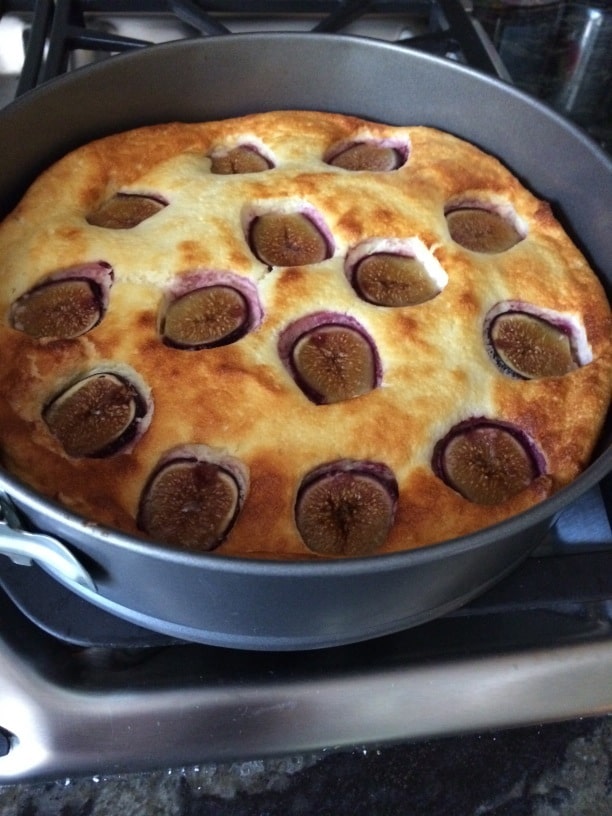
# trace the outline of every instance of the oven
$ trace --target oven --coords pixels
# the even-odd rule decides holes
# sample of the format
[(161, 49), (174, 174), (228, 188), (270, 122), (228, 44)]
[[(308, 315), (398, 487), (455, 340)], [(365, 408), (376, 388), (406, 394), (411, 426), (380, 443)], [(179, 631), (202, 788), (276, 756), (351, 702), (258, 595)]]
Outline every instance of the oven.
[[(35, 566), (0, 558), (0, 785), (180, 767), (209, 762), (251, 762), (278, 756), (306, 757), (331, 750), (405, 743), (435, 737), (602, 716), (612, 712), (612, 479), (610, 475), (557, 516), (550, 530), (523, 565), (487, 592), (456, 611), (406, 631), (356, 644), (306, 652), (255, 652), (196, 644), (151, 631), (89, 604)], [(125, 51), (185, 37), (229, 37), (238, 32), (276, 30), (335, 32), (378, 38), (457, 60), (537, 95), (586, 130), (605, 149), (611, 149), (610, 107), (612, 26), (605, 4), (554, 2), (509, 3), (414, 0), (406, 2), (221, 2), (158, 0), (138, 2), (40, 0), (0, 3), (0, 99), (1, 105), (60, 74)]]

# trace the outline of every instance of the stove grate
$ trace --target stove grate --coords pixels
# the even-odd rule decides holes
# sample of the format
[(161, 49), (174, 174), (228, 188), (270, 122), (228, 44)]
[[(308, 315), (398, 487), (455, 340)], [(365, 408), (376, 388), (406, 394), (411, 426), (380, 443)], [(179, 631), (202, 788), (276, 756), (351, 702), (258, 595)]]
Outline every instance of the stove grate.
[(54, 13), (54, 0), (34, 0), (23, 2), (7, 0), (6, 2), (0, 2), (0, 17), (10, 14), (27, 16), (31, 21), (23, 36), (24, 60), (22, 69), (19, 76), (16, 91), (17, 96), (34, 87), (43, 80), (43, 71), (45, 51)]
[(496, 76), (505, 76), (505, 70), (479, 23), (473, 19), (462, 0), (406, 0), (402, 2), (387, 2), (383, 0), (299, 0), (271, 0), (264, 2), (257, 0), (248, 4), (235, 0), (211, 2), (204, 0), (128, 0), (36, 0), (30, 3), (18, 2), (0, 4), (0, 16), (7, 11), (28, 16), (31, 20), (25, 45), (25, 60), (17, 91), (18, 95), (68, 71), (76, 51), (83, 51), (109, 55), (150, 46), (151, 41), (104, 30), (95, 25), (95, 20), (108, 16), (131, 17), (144, 14), (174, 19), (183, 27), (187, 36), (222, 36), (234, 33), (231, 23), (244, 18), (279, 19), (289, 16), (300, 18), (308, 31), (319, 33), (344, 33), (351, 24), (360, 20), (401, 14), (419, 19), (423, 31), (401, 33), (394, 42), (403, 46), (461, 61), (477, 69)]

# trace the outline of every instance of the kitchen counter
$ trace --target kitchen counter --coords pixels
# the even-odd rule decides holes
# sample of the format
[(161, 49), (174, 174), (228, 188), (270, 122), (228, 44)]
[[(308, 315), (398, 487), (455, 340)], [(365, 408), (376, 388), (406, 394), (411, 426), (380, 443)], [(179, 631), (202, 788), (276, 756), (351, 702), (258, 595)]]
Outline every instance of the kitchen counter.
[(612, 716), (481, 734), (460, 736), (395, 746), (357, 748), (353, 750), (224, 764), (212, 764), (140, 774), (60, 780), (55, 782), (0, 787), (0, 816), (111, 816), (122, 813), (131, 816), (205, 816), (292, 816), (312, 814), (319, 816), (459, 816), (609, 816), (612, 812)]

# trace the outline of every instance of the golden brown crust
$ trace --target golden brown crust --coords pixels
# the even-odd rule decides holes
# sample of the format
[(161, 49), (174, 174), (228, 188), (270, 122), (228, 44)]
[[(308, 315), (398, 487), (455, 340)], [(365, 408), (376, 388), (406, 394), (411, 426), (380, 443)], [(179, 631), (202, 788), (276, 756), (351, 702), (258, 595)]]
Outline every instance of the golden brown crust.
[[(242, 460), (250, 471), (250, 487), (243, 511), (218, 553), (278, 558), (312, 557), (296, 532), (293, 509), (300, 478), (322, 463), (345, 458), (384, 462), (397, 477), (400, 493), (395, 523), (383, 552), (418, 547), (474, 531), (525, 509), (576, 477), (588, 462), (609, 405), (612, 379), (611, 315), (600, 283), (544, 203), (536, 199), (495, 159), (451, 135), (423, 127), (391, 127), (328, 113), (278, 112), (213, 123), (159, 125), (112, 136), (79, 148), (43, 173), (0, 227), (1, 292), (0, 432), (4, 466), (45, 494), (57, 499), (90, 520), (140, 536), (135, 521), (141, 491), (162, 453), (179, 444), (207, 444)], [(153, 391), (154, 415), (150, 427), (131, 452), (97, 460), (66, 457), (40, 413), (59, 387), (92, 368), (119, 362), (135, 370)], [(364, 396), (332, 405), (315, 405), (302, 394), (278, 360), (277, 339), (287, 323), (323, 308), (350, 314), (374, 337), (383, 365), (383, 384)], [(455, 424), (480, 415), (516, 424), (532, 438), (546, 459), (546, 473), (516, 497), (491, 508), (469, 502), (443, 483), (430, 467), (435, 444)], [(170, 348), (159, 341), (158, 313), (166, 286), (180, 274), (201, 269), (228, 270), (256, 284), (265, 314), (261, 326), (236, 343), (198, 352)], [(527, 381), (509, 378), (492, 363), (483, 341), (483, 323), (490, 308), (503, 301), (526, 302), (565, 316), (584, 328), (593, 360), (564, 377)], [(110, 263), (115, 273), (108, 311), (98, 327), (73, 340), (34, 339), (10, 326), (9, 312), (16, 299), (50, 274), (86, 262)], [(416, 307), (386, 308), (360, 301), (348, 283), (343, 267), (348, 250), (369, 239), (407, 239), (417, 236), (449, 277), (440, 295)], [(335, 240), (334, 257), (317, 265), (269, 269), (255, 258), (244, 235), (244, 222), (252, 209), (286, 200), (305, 201), (321, 215)], [(512, 249), (498, 254), (474, 253), (451, 241), (444, 213), (449, 204), (484, 200), (513, 210), (527, 235)], [(409, 159), (402, 168), (387, 173), (347, 172), (322, 161), (332, 146), (360, 138), (389, 139), (409, 147)], [(87, 216), (118, 191), (162, 195), (170, 206), (131, 230), (109, 230), (87, 224)], [(212, 175), (208, 155), (243, 142), (261, 145), (277, 164), (268, 172), (230, 176)]]

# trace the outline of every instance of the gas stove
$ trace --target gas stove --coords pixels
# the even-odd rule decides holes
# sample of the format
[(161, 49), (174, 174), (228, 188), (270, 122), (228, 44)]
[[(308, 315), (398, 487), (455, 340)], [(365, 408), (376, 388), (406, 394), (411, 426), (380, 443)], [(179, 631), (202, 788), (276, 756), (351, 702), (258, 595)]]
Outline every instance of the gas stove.
[[(414, 629), (355, 645), (293, 653), (250, 652), (199, 645), (149, 631), (92, 606), (57, 583), (36, 565), (23, 566), (0, 557), (0, 783), (187, 765), (191, 763), (257, 758), (542, 722), (612, 712), (612, 480), (610, 476), (555, 519), (549, 533), (518, 570), (464, 608)], [(250, 2), (204, 2), (189, 0), (135, 2), (39, 0), (0, 4), (0, 105), (60, 74), (131, 49), (187, 37), (230, 36), (236, 32), (270, 30), (331, 31), (383, 39), (459, 61), (518, 85), (532, 81), (524, 73), (512, 76), (511, 23), (525, 25), (527, 2), (495, 18), (490, 3), (467, 4), (456, 0), (400, 2)], [(581, 125), (606, 144), (600, 103), (590, 119), (585, 119), (585, 105), (567, 108), (568, 95), (559, 91), (570, 74), (551, 70), (537, 92), (569, 113), (579, 111)], [(537, 3), (551, 27), (545, 37), (568, 37), (569, 22), (559, 17), (567, 3)], [(562, 42), (557, 38), (541, 45), (558, 68)]]
[(289, 31), (338, 32), (395, 42), (464, 61), (485, 71), (505, 75), (505, 69), (479, 23), (469, 16), (467, 9), (459, 0), (409, 0), (405, 2), (348, 2), (311, 0), (249, 3), (247, 12), (243, 2), (194, 2), (190, 0), (160, 0), (149, 2), (72, 0), (40, 1), (36, 3), (4, 3), (5, 13), (0, 22), (0, 101), (7, 102), (13, 97), (61, 73), (119, 53), (158, 43), (196, 36), (221, 36), (233, 33), (265, 31)]

